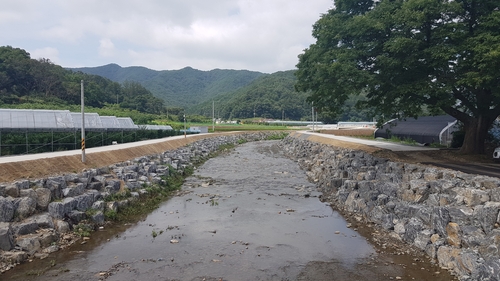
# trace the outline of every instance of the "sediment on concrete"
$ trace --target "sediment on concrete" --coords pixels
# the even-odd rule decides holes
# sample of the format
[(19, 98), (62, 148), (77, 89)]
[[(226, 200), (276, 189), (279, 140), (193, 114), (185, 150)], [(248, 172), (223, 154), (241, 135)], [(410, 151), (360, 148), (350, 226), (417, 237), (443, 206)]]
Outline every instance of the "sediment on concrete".
[(461, 280), (500, 280), (500, 179), (490, 177), (473, 175), (447, 169), (443, 169), (430, 166), (395, 162), (373, 156), (367, 151), (334, 146), (316, 137), (312, 138), (306, 134), (295, 133), (284, 139), (281, 144), (287, 155), (295, 159), (306, 172), (310, 180), (315, 182), (324, 195), (323, 199), (342, 212), (362, 217), (364, 221), (376, 224), (390, 233), (393, 237), (418, 248), (425, 253), (442, 267), (451, 271)]

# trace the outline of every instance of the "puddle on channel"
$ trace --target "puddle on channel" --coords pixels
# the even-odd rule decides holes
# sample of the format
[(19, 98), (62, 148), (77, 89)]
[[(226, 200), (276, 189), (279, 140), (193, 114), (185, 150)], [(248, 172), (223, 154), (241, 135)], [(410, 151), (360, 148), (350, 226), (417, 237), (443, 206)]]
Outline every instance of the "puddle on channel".
[[(294, 280), (310, 262), (335, 262), (337, 267), (355, 272), (361, 261), (377, 256), (375, 248), (356, 232), (346, 226), (346, 221), (327, 204), (319, 201), (314, 185), (308, 182), (305, 174), (296, 163), (277, 154), (274, 142), (257, 142), (240, 145), (230, 154), (211, 159), (197, 169), (194, 176), (187, 179), (183, 187), (185, 194), (171, 199), (135, 224), (95, 234), (88, 243), (57, 254), (45, 260), (22, 265), (4, 275), (0, 275), (0, 280), (49, 280)], [(38, 270), (45, 267), (52, 258), (56, 263), (40, 276), (26, 275), (27, 270)]]

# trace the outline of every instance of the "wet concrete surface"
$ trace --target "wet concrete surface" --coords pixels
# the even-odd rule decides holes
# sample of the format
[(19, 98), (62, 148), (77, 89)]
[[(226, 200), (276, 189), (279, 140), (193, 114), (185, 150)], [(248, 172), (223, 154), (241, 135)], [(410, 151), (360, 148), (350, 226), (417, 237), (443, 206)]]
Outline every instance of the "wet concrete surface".
[(196, 170), (194, 176), (188, 178), (183, 186), (183, 195), (171, 199), (154, 212), (133, 224), (105, 229), (94, 234), (86, 243), (55, 254), (45, 260), (24, 264), (1, 276), (1, 280), (229, 280), (453, 280), (447, 273), (435, 273), (437, 269), (427, 262), (417, 262), (411, 257), (382, 254), (362, 236), (348, 225), (346, 221), (326, 203), (321, 202), (313, 184), (308, 182), (305, 174), (296, 163), (281, 156), (275, 141), (246, 143), (237, 147), (233, 152), (211, 159)]

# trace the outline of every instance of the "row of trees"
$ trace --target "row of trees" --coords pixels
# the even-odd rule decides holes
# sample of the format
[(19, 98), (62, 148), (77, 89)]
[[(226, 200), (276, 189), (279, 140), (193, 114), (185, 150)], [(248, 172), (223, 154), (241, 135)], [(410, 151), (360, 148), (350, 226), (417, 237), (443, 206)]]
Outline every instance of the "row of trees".
[[(292, 120), (312, 120), (311, 104), (306, 101), (308, 93), (295, 91), (294, 86), (297, 81), (294, 70), (279, 72), (263, 75), (237, 91), (221, 95), (214, 99), (215, 103), (215, 117), (219, 117), (225, 119), (243, 119), (255, 117)], [(333, 123), (340, 121), (364, 121), (369, 120), (373, 117), (372, 113), (366, 110), (359, 110), (354, 107), (354, 103), (358, 98), (353, 96), (344, 107), (343, 114), (333, 116), (319, 111), (319, 117), (321, 121)], [(212, 117), (212, 101), (208, 101), (190, 109), (189, 112), (202, 115), (208, 117)]]
[(80, 104), (80, 82), (84, 79), (85, 93), (85, 103), (89, 106), (100, 108), (107, 104), (118, 104), (122, 108), (127, 108), (146, 113), (159, 114), (166, 112), (164, 101), (155, 97), (139, 83), (130, 81), (120, 84), (100, 76), (67, 70), (53, 63), (47, 59), (32, 59), (29, 53), (24, 50), (3, 45), (0, 49), (0, 103), (9, 104), (23, 103), (32, 100), (38, 100), (72, 104)]
[(462, 153), (484, 153), (484, 143), (489, 129), (500, 113), (500, 4), (497, 0), (336, 0), (334, 6), (314, 24), (313, 33), (316, 41), (299, 56), (296, 90), (309, 91), (311, 95), (308, 100), (325, 112), (337, 114), (341, 112), (344, 104), (353, 95), (366, 95), (358, 103), (359, 107), (374, 109), (378, 116), (388, 118), (418, 117), (425, 111), (433, 113), (444, 112), (460, 120), (466, 130)]

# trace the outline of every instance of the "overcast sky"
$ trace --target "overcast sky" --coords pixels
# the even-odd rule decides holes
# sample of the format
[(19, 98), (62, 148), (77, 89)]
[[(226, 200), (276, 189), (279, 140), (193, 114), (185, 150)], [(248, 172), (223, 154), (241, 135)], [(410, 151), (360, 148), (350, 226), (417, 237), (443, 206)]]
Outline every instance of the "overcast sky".
[(92, 67), (115, 63), (124, 66), (142, 66), (157, 70), (181, 69), (187, 66), (202, 70), (221, 69), (245, 69), (270, 73), (278, 71), (294, 69), (298, 61), (297, 56), (315, 40), (311, 37), (312, 25), (333, 6), (333, 0), (84, 0), (0, 0), (0, 45), (24, 49), (30, 53), (32, 58), (46, 58), (63, 67)]

